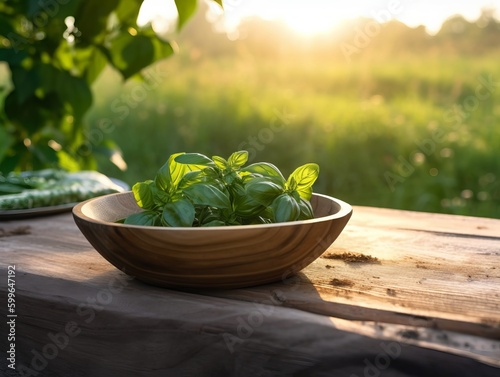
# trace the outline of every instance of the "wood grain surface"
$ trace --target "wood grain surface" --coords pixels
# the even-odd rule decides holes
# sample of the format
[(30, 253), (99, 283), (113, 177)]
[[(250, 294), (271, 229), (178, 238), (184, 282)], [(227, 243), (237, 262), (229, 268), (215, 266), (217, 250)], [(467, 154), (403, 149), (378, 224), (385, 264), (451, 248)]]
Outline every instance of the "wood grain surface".
[[(38, 376), (171, 376), (327, 376), (378, 375), (389, 376), (424, 375), (497, 376), (500, 365), (500, 220), (355, 207), (353, 216), (344, 231), (330, 249), (300, 273), (281, 282), (246, 289), (177, 291), (145, 285), (113, 267), (97, 253), (78, 230), (69, 214), (20, 221), (0, 222), (0, 314), (6, 318), (6, 266), (15, 264), (18, 312), (17, 363), (31, 366), (37, 352), (41, 353), (70, 324), (78, 335), (68, 337), (68, 344), (38, 372)], [(2, 334), (0, 342), (4, 351), (6, 337)]]

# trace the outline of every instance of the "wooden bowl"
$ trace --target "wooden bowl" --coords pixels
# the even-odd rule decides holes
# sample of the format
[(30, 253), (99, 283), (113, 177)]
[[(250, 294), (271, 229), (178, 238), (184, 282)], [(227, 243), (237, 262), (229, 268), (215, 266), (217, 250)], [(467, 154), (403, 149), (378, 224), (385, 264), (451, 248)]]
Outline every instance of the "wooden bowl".
[(159, 286), (183, 288), (234, 288), (257, 285), (283, 280), (307, 266), (320, 256), (336, 239), (347, 223), (352, 213), (352, 207), (344, 201), (314, 193), (311, 202), (316, 218), (310, 220), (271, 224), (199, 228), (175, 228), (129, 225), (115, 222), (141, 210), (137, 205), (131, 191), (94, 198), (76, 205), (73, 210), (75, 222), (83, 234), (97, 251), (115, 267), (144, 282)]

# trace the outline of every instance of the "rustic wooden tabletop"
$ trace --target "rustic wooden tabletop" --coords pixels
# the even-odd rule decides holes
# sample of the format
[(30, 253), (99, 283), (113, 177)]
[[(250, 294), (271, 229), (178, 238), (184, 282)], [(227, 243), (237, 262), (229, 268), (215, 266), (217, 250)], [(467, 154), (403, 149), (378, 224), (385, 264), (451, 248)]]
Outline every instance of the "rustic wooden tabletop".
[(95, 251), (77, 229), (70, 213), (0, 222), (0, 303), (3, 327), (0, 343), (9, 358), (0, 360), (2, 372), (28, 376), (364, 376), (409, 376), (422, 375), (499, 376), (500, 369), (500, 220), (402, 211), (354, 206), (353, 216), (341, 235), (323, 255), (297, 275), (273, 284), (234, 290), (201, 290), (179, 291), (148, 286), (114, 268)]

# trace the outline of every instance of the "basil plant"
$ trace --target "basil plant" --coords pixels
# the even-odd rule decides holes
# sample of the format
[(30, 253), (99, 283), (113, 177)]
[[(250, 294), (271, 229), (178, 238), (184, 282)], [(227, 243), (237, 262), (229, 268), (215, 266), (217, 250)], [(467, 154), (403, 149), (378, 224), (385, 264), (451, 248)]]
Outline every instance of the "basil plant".
[(136, 202), (144, 210), (124, 218), (124, 224), (176, 227), (202, 227), (275, 223), (310, 219), (314, 217), (310, 201), (313, 192), (312, 187), (319, 174), (319, 165), (310, 163), (298, 167), (286, 180), (277, 167), (271, 163), (261, 162), (245, 166), (248, 159), (248, 151), (239, 151), (232, 154), (227, 160), (218, 156), (208, 157), (198, 153), (178, 153), (171, 155), (166, 163), (159, 170), (154, 179), (136, 183), (132, 189)]

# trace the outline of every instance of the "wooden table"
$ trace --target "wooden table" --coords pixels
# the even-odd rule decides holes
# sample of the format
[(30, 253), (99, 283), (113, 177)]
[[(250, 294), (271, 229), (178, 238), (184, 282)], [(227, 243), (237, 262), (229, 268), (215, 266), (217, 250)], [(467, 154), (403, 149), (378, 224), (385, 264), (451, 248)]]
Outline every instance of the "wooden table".
[[(355, 206), (353, 216), (342, 234), (324, 255), (294, 277), (269, 285), (226, 291), (178, 291), (148, 286), (126, 275), (109, 264), (92, 248), (76, 227), (70, 213), (31, 219), (0, 222), (0, 303), (2, 319), (2, 355), (9, 350), (7, 318), (8, 266), (15, 265), (15, 362), (22, 375), (45, 376), (366, 376), (500, 376), (500, 220), (410, 212)], [(3, 375), (19, 375), (11, 372), (3, 355), (0, 362)]]

